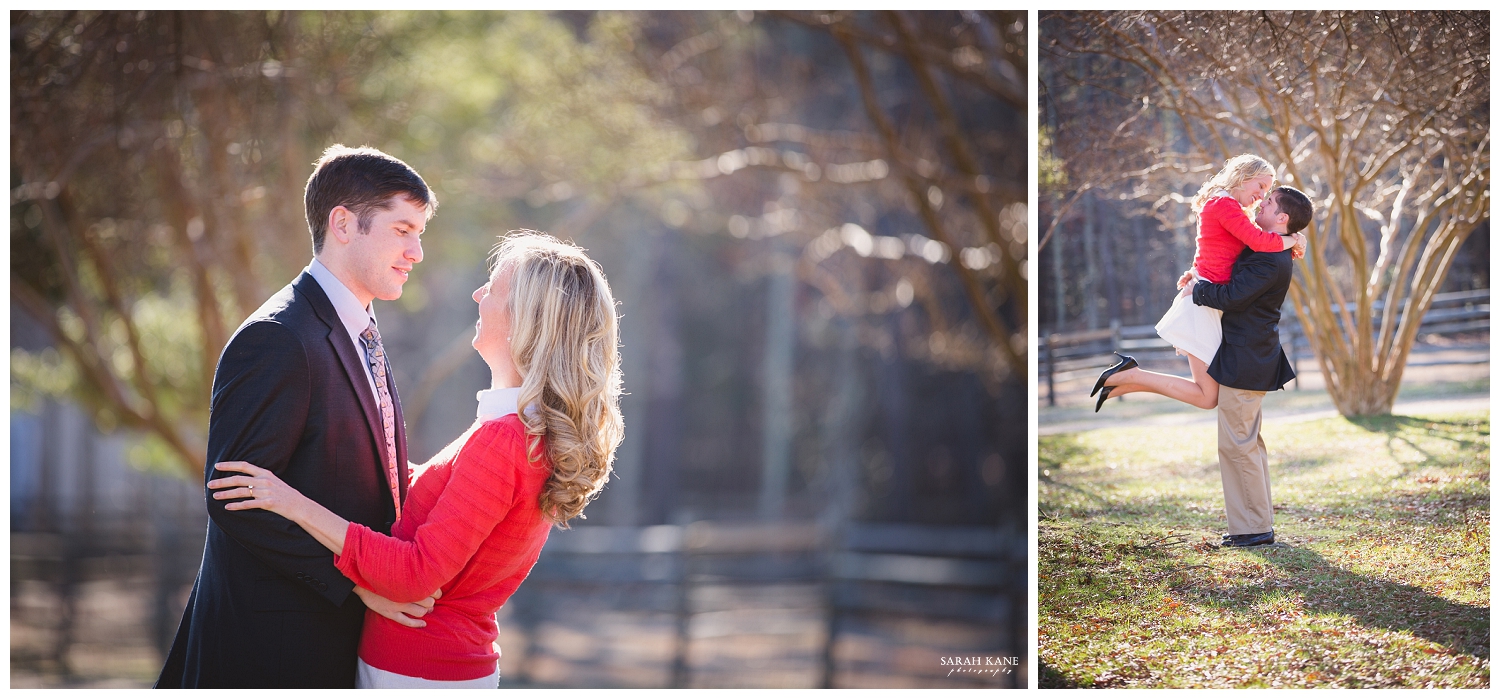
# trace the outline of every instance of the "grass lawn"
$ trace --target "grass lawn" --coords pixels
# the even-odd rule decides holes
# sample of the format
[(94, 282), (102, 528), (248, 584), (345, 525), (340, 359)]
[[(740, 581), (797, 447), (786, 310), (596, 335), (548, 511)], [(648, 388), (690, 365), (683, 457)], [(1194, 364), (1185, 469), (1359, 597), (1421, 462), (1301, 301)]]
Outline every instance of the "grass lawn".
[(1042, 687), (1489, 687), (1489, 422), (1487, 413), (1419, 417), (1399, 416), (1264, 424), (1262, 433), (1269, 448), (1277, 546), (1243, 551), (1216, 546), (1225, 529), (1214, 426), (1106, 429), (1040, 438), (1039, 639)]

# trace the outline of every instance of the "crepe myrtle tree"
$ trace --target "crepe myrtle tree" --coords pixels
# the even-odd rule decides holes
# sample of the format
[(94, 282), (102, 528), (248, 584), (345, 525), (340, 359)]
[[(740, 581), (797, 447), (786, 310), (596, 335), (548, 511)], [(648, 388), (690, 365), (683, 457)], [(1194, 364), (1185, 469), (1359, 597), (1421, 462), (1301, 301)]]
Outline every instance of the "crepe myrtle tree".
[[(1185, 182), (1201, 182), (1226, 159), (1241, 152), (1259, 153), (1279, 169), (1278, 180), (1307, 192), (1314, 204), (1307, 256), (1299, 265), (1288, 297), (1308, 337), (1335, 405), (1345, 415), (1389, 414), (1421, 322), (1464, 240), (1486, 219), (1489, 203), (1489, 31), (1487, 14), (1480, 12), (1174, 12), (1046, 13), (1042, 16), (1043, 56), (1063, 79), (1136, 106), (1113, 123), (1094, 126), (1124, 132), (1155, 130), (1163, 139), (1153, 157), (1162, 166), (1140, 169), (1132, 188), (1154, 182), (1156, 192), (1175, 188), (1178, 195), (1161, 199), (1158, 206), (1183, 208)], [(1090, 105), (1055, 103), (1058, 110), (1087, 110)]]

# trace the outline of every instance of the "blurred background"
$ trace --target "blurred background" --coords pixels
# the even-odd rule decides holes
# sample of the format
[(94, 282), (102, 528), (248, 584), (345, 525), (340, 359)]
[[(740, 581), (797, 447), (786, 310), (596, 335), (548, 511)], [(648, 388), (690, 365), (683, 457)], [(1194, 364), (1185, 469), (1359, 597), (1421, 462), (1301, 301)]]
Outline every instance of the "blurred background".
[[(1300, 376), (1290, 388), (1326, 393), (1327, 404), (1345, 416), (1389, 414), (1398, 396), (1487, 395), (1489, 366), (1489, 15), (1470, 12), (1152, 12), (1044, 12), (1039, 15), (1038, 353), (1041, 423), (1082, 426), (1094, 404), (1087, 394), (1100, 370), (1114, 362), (1113, 350), (1135, 355), (1151, 369), (1187, 375), (1188, 367), (1153, 330), (1177, 293), (1176, 280), (1192, 265), (1198, 221), (1188, 205), (1200, 186), (1236, 154), (1256, 153), (1277, 168), (1277, 181), (1307, 192), (1314, 205), (1307, 257), (1298, 264), (1282, 315), (1282, 340)], [(1132, 395), (1122, 400), (1147, 404), (1156, 398)]]
[[(378, 146), (417, 168), (442, 202), (424, 237), (425, 256), (397, 302), (376, 304), (403, 401), (413, 460), (429, 458), (467, 426), (488, 371), (469, 346), (487, 251), (506, 230), (531, 227), (577, 242), (601, 263), (621, 304), (626, 433), (608, 489), (571, 531), (555, 531), (530, 579), (500, 614), (503, 682), (518, 686), (1010, 687), (1026, 685), (1026, 267), (1025, 13), (1016, 12), (760, 13), (333, 13), (12, 12), (11, 16), (10, 519), (12, 687), (146, 686), (154, 680), (196, 573), (206, 524), (201, 488), (209, 387), (218, 353), (239, 322), (311, 260), (301, 189), (319, 153), (331, 143)], [(942, 657), (996, 657), (995, 672), (953, 673)]]

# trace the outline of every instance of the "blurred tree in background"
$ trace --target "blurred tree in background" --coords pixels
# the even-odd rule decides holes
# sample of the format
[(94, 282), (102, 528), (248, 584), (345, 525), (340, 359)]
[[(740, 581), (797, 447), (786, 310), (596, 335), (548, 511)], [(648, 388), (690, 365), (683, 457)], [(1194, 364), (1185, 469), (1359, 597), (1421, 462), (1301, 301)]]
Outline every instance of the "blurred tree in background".
[(1119, 12), (1115, 13), (1043, 13), (1042, 79), (1047, 162), (1064, 163), (1046, 194), (1049, 221), (1042, 245), (1076, 204), (1107, 195), (1126, 216), (1151, 216), (1169, 231), (1193, 226), (1187, 204), (1198, 187), (1230, 157), (1243, 152), (1259, 154), (1280, 169), (1280, 179), (1310, 194), (1316, 213), (1306, 232), (1311, 245), (1289, 294), (1335, 403), (1344, 415), (1389, 413), (1421, 321), (1465, 241), (1487, 222), (1489, 200), (1489, 15), (1460, 12)]
[[(419, 454), (440, 446), (437, 405), (462, 405), (473, 312), (464, 285), (482, 279), (484, 255), (500, 231), (527, 226), (579, 241), (606, 263), (625, 314), (626, 415), (636, 428), (620, 454), (627, 501), (673, 492), (691, 474), (669, 466), (683, 461), (754, 490), (763, 515), (784, 511), (788, 489), (850, 490), (874, 477), (904, 502), (932, 467), (944, 472), (934, 503), (962, 492), (990, 519), (1006, 482), (1023, 483), (1024, 446), (1001, 437), (1001, 394), (1019, 396), (1026, 338), (1024, 85), (1026, 45), (1022, 13), (338, 13), (268, 12), (20, 12), (12, 15), (12, 305), (46, 329), (52, 348), (12, 348), (12, 392), (19, 407), (46, 395), (71, 395), (105, 428), (126, 427), (148, 435), (131, 452), (137, 465), (200, 473), (209, 387), (219, 351), (240, 320), (298, 272), (310, 255), (300, 196), (310, 165), (331, 142), (381, 147), (417, 167), (444, 202), (426, 237), (427, 257), (398, 303), (381, 305)], [(958, 432), (908, 439), (891, 435), (891, 425), (921, 433), (920, 415), (947, 431), (954, 416), (922, 412), (954, 389), (964, 393)], [(660, 521), (671, 508), (644, 514), (631, 505), (620, 517)], [(741, 476), (726, 464), (746, 457), (759, 464)]]
[[(1017, 137), (1026, 126), (1014, 97), (1024, 73), (1025, 33), (1018, 13), (774, 13), (769, 17), (741, 15), (652, 14), (646, 34), (653, 46), (645, 61), (674, 90), (673, 120), (695, 135), (697, 162), (678, 176), (698, 178), (707, 201), (690, 197), (663, 203), (662, 219), (708, 235), (728, 234), (744, 274), (763, 279), (762, 299), (747, 306), (744, 292), (716, 303), (764, 329), (737, 342), (759, 352), (754, 370), (735, 372), (740, 395), (760, 393), (762, 400), (739, 414), (759, 429), (759, 443), (738, 444), (722, 434), (684, 446), (703, 455), (690, 460), (683, 479), (709, 479), (706, 467), (731, 462), (735, 452), (760, 452), (760, 469), (724, 472), (759, 481), (761, 514), (778, 512), (788, 484), (802, 484), (819, 494), (822, 516), (936, 521), (956, 511), (1009, 511), (1023, 502), (1024, 425), (1008, 422), (1007, 395), (1020, 402), (1025, 362), (1025, 151)], [(722, 411), (728, 404), (704, 402), (688, 415)], [(724, 369), (702, 365), (699, 386)], [(687, 425), (689, 435), (715, 435), (715, 430)], [(979, 444), (964, 434), (987, 434)]]
[[(451, 16), (296, 13), (19, 13), (12, 22), (12, 296), (30, 315), (44, 323), (63, 355), (12, 352), (20, 385), (67, 390), (91, 409), (100, 423), (141, 429), (155, 438), (139, 457), (199, 472), (210, 383), (219, 352), (236, 325), (308, 260), (310, 248), (301, 206), (302, 185), (321, 149), (343, 136), (449, 164), (442, 172), (467, 172), (468, 180), (438, 179), (443, 197), (515, 196), (564, 175), (591, 185), (618, 180), (631, 163), (682, 153), (682, 142), (637, 110), (656, 94), (622, 52), (630, 26), (620, 21), (601, 21), (589, 45), (546, 17), (519, 13), (478, 23)], [(484, 121), (504, 109), (509, 119), (485, 129)]]

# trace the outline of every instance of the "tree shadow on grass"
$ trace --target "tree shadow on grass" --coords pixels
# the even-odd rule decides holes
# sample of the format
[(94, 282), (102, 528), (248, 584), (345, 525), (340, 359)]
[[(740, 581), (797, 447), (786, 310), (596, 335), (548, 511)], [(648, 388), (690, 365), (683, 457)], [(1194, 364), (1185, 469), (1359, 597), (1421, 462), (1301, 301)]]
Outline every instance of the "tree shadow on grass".
[(1085, 460), (1092, 456), (1097, 450), (1081, 442), (1079, 433), (1065, 433), (1061, 434), (1044, 436), (1038, 439), (1038, 467), (1044, 469), (1061, 469), (1071, 464)]
[(1040, 689), (1076, 689), (1080, 687), (1077, 681), (1044, 662), (1039, 664), (1041, 672), (1038, 685)]
[(1040, 483), (1054, 486), (1071, 491), (1087, 499), (1106, 505), (1108, 500), (1099, 494), (1088, 489), (1054, 479), (1049, 475), (1049, 471), (1055, 469), (1060, 471), (1071, 465), (1089, 459), (1097, 450), (1082, 443), (1077, 433), (1066, 433), (1062, 434), (1045, 436), (1038, 440), (1038, 467), (1037, 475)]
[(1418, 587), (1351, 572), (1306, 549), (1264, 547), (1249, 552), (1290, 574), (1290, 586), (1284, 578), (1226, 588), (1188, 586), (1178, 591), (1208, 604), (1240, 611), (1247, 610), (1257, 602), (1288, 590), (1301, 593), (1304, 608), (1312, 612), (1348, 615), (1365, 627), (1407, 632), (1457, 652), (1479, 658), (1489, 658), (1489, 607), (1457, 603), (1432, 594)]
[[(1091, 500), (1099, 504), (1106, 510), (1110, 509), (1108, 499), (1098, 493), (1086, 488), (1071, 484), (1058, 481), (1044, 474), (1038, 474), (1038, 478), (1039, 484), (1049, 485), (1071, 491), (1081, 496), (1087, 500)], [(1054, 510), (1060, 509), (1056, 505), (1052, 505)], [(1041, 505), (1045, 509), (1048, 505)]]
[[(1273, 488), (1276, 475), (1292, 475), (1316, 470), (1344, 459), (1344, 455), (1327, 454), (1316, 456), (1288, 456), (1284, 454), (1278, 453), (1270, 459), (1274, 469), (1272, 476), (1273, 480)], [(1214, 475), (1218, 475), (1218, 467), (1216, 462), (1213, 469)]]
[[(1399, 415), (1349, 416), (1349, 422), (1367, 431), (1385, 433), (1388, 453), (1408, 471), (1414, 465), (1410, 459), (1402, 459), (1395, 448), (1400, 444), (1422, 455), (1423, 459), (1417, 462), (1424, 466), (1449, 466), (1461, 464), (1475, 454), (1489, 449), (1489, 420), (1435, 419)], [(1446, 454), (1438, 454), (1410, 436), (1414, 432), (1432, 439), (1445, 440), (1453, 444), (1453, 452)]]

